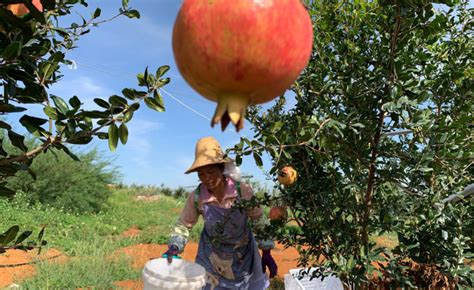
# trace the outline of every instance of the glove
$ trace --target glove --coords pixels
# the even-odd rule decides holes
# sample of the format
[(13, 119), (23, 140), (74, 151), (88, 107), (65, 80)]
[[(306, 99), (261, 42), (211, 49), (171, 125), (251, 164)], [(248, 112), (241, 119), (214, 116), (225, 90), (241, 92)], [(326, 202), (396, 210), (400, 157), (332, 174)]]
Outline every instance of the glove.
[(175, 245), (171, 245), (167, 248), (169, 249), (162, 255), (163, 258), (167, 258), (168, 264), (170, 264), (171, 263), (173, 258), (179, 258), (178, 255), (179, 251), (177, 246)]
[(276, 276), (277, 275), (278, 267), (274, 259), (271, 255), (270, 249), (266, 249), (268, 250), (262, 250), (262, 269), (264, 273), (266, 271), (266, 267), (268, 267), (270, 274), (270, 278), (272, 278)]

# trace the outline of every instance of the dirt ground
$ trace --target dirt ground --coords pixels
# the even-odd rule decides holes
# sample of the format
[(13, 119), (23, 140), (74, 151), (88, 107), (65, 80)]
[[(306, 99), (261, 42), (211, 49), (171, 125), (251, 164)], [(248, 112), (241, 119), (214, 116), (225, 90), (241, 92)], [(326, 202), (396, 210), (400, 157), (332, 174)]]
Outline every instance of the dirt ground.
[(4, 253), (0, 255), (0, 288), (7, 287), (12, 284), (33, 276), (36, 275), (35, 262), (42, 260), (48, 260), (55, 263), (59, 262), (61, 263), (67, 261), (68, 258), (62, 254), (58, 249), (51, 248), (46, 251), (38, 255), (36, 250), (26, 252), (21, 250), (8, 250)]

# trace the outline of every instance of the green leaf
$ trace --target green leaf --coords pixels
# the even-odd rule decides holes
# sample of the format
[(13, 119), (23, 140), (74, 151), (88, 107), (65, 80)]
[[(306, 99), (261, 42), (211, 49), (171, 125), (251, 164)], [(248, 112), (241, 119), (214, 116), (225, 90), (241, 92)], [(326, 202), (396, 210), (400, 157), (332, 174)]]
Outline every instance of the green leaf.
[(150, 97), (146, 97), (145, 100), (145, 104), (150, 108), (159, 112), (163, 112), (164, 111), (164, 107), (162, 107), (162, 104), (158, 103), (155, 99)]
[(108, 131), (108, 141), (109, 147), (111, 151), (115, 151), (117, 146), (119, 137), (118, 134), (118, 128), (116, 124), (114, 123), (110, 125)]
[(138, 18), (136, 19), (140, 18), (140, 14), (138, 10), (131, 9), (133, 10), (129, 10), (123, 14), (129, 18)]
[(9, 104), (0, 104), (0, 112), (8, 113), (17, 112), (22, 112), (28, 110), (25, 108), (16, 106)]
[(11, 130), (8, 131), (8, 136), (12, 144), (13, 145), (18, 148), (24, 152), (26, 152), (28, 149), (24, 143), (24, 141), (25, 137), (19, 134), (18, 134)]
[(154, 92), (154, 98), (157, 104), (161, 107), (161, 111), (164, 112), (165, 110), (165, 108), (162, 96), (161, 95), (156, 89)]
[(398, 94), (398, 88), (397, 86), (393, 86), (390, 92), (390, 96), (392, 100), (395, 100), (397, 98)]
[(133, 89), (126, 88), (122, 90), (122, 94), (127, 98), (131, 100), (135, 100), (135, 99), (140, 97), (140, 96), (137, 91)]
[(164, 78), (166, 79), (161, 79), (157, 81), (157, 85), (156, 86), (155, 84), (156, 88), (160, 88), (164, 86), (170, 82), (170, 78)]
[(75, 110), (77, 111), (80, 107), (81, 106), (81, 102), (79, 98), (77, 96), (73, 96), (70, 100), (69, 98), (69, 103), (74, 109)]
[(57, 52), (50, 56), (48, 60), (40, 64), (39, 64), (38, 68), (40, 69), (40, 77), (43, 81), (44, 82), (49, 81), (51, 77), (56, 71), (59, 67), (59, 63), (64, 60), (64, 54), (61, 52)]
[(94, 19), (100, 17), (101, 13), (101, 9), (99, 8), (97, 8), (94, 13), (92, 17)]
[[(141, 81), (142, 80), (141, 82), (144, 83), (142, 84), (148, 87), (149, 86), (148, 79), (149, 74), (148, 73), (148, 68), (147, 66), (144, 73), (141, 77)], [(139, 77), (139, 81), (140, 83), (140, 78)]]
[(107, 112), (104, 112), (96, 110), (91, 110), (93, 111), (85, 111), (80, 114), (83, 115), (83, 116), (95, 119), (100, 118), (109, 118), (110, 116), (111, 115)]
[(21, 117), (19, 121), (30, 133), (33, 133), (39, 130), (40, 126), (41, 126), (46, 123), (47, 123), (48, 120), (31, 116), (25, 115)]
[(81, 144), (79, 145), (89, 144), (92, 140), (93, 138), (90, 136), (83, 136), (77, 137), (78, 134), (79, 136), (81, 132), (84, 132), (82, 131), (80, 132), (75, 134), (70, 137), (71, 138), (66, 139), (66, 142), (72, 144)]
[(43, 240), (43, 238), (45, 230), (45, 226), (43, 226), (38, 235), (38, 238), (37, 238), (41, 243)]
[(9, 124), (5, 122), (0, 120), (0, 128), (1, 128), (5, 129), (10, 130), (12, 129), (10, 125)]
[(98, 105), (103, 108), (108, 109), (110, 108), (110, 104), (106, 101), (102, 99), (98, 98), (94, 98), (93, 101)]
[(241, 155), (237, 155), (236, 158), (236, 165), (239, 166), (242, 164), (242, 156)]
[(76, 129), (77, 125), (75, 120), (71, 119), (67, 120), (67, 125), (68, 131), (72, 134), (76, 133)]
[(157, 69), (156, 74), (155, 73), (157, 79), (160, 79), (170, 68), (170, 66), (166, 65), (162, 66), (161, 66)]
[(76, 161), (80, 161), (81, 160), (64, 145), (62, 144), (58, 144), (57, 147), (59, 147), (61, 149), (74, 160)]
[(66, 115), (69, 110), (69, 106), (68, 105), (63, 99), (57, 96), (52, 95), (51, 98), (53, 101), (55, 105), (59, 112), (63, 114), (64, 115)]
[(258, 153), (254, 152), (253, 155), (254, 161), (255, 159), (256, 164), (258, 167), (262, 167), (263, 165), (263, 163), (261, 157)]
[(3, 52), (2, 57), (6, 60), (11, 60), (16, 58), (20, 56), (21, 52), (21, 48), (22, 46), (21, 42), (17, 41), (14, 41), (7, 46)]
[(126, 123), (130, 121), (133, 117), (133, 115), (134, 111), (129, 109), (124, 115), (122, 121), (122, 122)]
[(43, 108), (43, 112), (50, 118), (53, 120), (57, 120), (58, 118), (57, 110), (53, 107), (48, 106)]
[(126, 99), (122, 97), (115, 95), (114, 95), (109, 98), (109, 103), (113, 105), (113, 106), (120, 107), (124, 107), (128, 105), (128, 103)]
[(126, 9), (128, 6), (129, 0), (122, 0), (122, 7)]
[(123, 123), (122, 123), (119, 128), (119, 137), (122, 144), (125, 145), (127, 143), (128, 137), (128, 130), (127, 126)]
[(0, 138), (0, 156), (6, 156), (9, 154), (4, 150), (3, 145), (3, 140), (4, 139)]
[(15, 239), (19, 231), (19, 226), (17, 225), (13, 225), (15, 226), (10, 227), (6, 232), (1, 235), (0, 242), (1, 245), (6, 245)]
[(16, 246), (17, 245), (21, 243), (29, 237), (32, 233), (32, 231), (25, 231), (19, 235), (15, 242)]

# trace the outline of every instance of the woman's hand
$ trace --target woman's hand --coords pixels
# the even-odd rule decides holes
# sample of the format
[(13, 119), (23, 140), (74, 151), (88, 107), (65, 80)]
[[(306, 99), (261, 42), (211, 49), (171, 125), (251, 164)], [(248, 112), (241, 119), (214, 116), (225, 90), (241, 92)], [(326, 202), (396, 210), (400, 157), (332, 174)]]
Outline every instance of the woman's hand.
[(168, 264), (171, 264), (173, 257), (177, 257), (177, 256), (179, 252), (178, 247), (175, 245), (170, 245), (167, 251), (162, 255), (164, 257), (162, 258), (167, 258)]
[(269, 277), (272, 278), (276, 276), (277, 275), (278, 267), (274, 259), (271, 255), (271, 250), (269, 249), (265, 249), (267, 250), (262, 250), (262, 268), (264, 273), (266, 271), (266, 267), (268, 267), (270, 273)]

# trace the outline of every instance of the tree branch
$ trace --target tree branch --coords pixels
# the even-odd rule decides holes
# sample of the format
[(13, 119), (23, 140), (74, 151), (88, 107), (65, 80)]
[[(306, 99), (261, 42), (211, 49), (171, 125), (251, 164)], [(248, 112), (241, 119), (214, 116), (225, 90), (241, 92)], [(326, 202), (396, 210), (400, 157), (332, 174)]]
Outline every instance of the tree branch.
[[(368, 244), (369, 240), (368, 233), (368, 226), (371, 213), (371, 207), (375, 182), (376, 164), (376, 160), (378, 156), (378, 146), (381, 139), (384, 121), (386, 113), (380, 108), (378, 119), (377, 130), (371, 142), (371, 158), (368, 176), (367, 188), (364, 200), (366, 206), (364, 216), (363, 214), (362, 229), (362, 240), (368, 251)], [(390, 91), (389, 86), (393, 86), (397, 76), (395, 65), (395, 56), (397, 45), (402, 19), (400, 12), (400, 7), (396, 6), (395, 26), (392, 35), (389, 60), (388, 67), (389, 65), (389, 81), (386, 86), (385, 93), (389, 95)]]
[(10, 158), (8, 158), (0, 159), (0, 166), (3, 166), (8, 165), (14, 162), (21, 162), (33, 157), (37, 154), (51, 146), (55, 141), (56, 143), (56, 139), (52, 140), (50, 136), (43, 144), (30, 151), (25, 153), (21, 155)]

